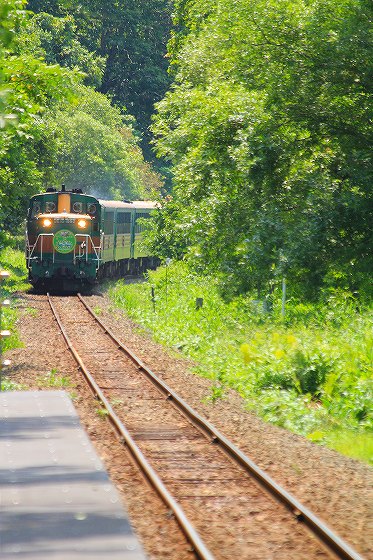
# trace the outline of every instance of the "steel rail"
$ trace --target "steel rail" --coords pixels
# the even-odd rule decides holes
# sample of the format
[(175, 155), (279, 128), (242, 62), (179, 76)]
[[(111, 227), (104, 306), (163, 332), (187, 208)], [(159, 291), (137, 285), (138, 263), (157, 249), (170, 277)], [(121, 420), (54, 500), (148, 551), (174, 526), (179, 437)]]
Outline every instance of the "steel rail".
[(148, 480), (166, 505), (171, 510), (184, 534), (191, 545), (198, 559), (203, 560), (216, 560), (203, 541), (189, 520), (181, 507), (165, 486), (162, 481), (147, 460), (117, 415), (99, 387), (73, 345), (59, 316), (56, 309), (51, 300), (50, 294), (46, 293), (50, 307), (70, 351), (74, 357), (85, 377), (93, 393), (106, 410), (110, 421), (128, 448), (132, 456)]
[(96, 321), (100, 324), (104, 331), (127, 356), (137, 365), (138, 369), (144, 373), (169, 400), (191, 420), (193, 424), (199, 427), (204, 434), (211, 438), (212, 442), (218, 445), (237, 463), (247, 472), (254, 477), (261, 486), (280, 502), (321, 541), (331, 551), (339, 558), (343, 560), (363, 560), (363, 558), (342, 539), (337, 535), (320, 519), (268, 475), (223, 434), (191, 407), (174, 391), (142, 362), (131, 350), (122, 343), (94, 312), (82, 296), (78, 293), (78, 298)]

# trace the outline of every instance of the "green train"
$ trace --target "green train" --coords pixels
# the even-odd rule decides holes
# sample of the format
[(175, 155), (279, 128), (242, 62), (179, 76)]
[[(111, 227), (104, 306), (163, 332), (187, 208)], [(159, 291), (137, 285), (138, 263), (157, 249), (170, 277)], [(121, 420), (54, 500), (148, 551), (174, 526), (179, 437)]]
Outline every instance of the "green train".
[(128, 274), (138, 274), (157, 265), (159, 261), (150, 255), (143, 249), (141, 244), (144, 226), (138, 219), (148, 217), (157, 204), (152, 201), (105, 201), (84, 193), (79, 189), (66, 190), (63, 185), (60, 191), (50, 187), (45, 193), (37, 194), (30, 199), (27, 216), (26, 237), (26, 260), (31, 284), (37, 288), (45, 288), (61, 290), (73, 290), (91, 286), (104, 277), (119, 277)]

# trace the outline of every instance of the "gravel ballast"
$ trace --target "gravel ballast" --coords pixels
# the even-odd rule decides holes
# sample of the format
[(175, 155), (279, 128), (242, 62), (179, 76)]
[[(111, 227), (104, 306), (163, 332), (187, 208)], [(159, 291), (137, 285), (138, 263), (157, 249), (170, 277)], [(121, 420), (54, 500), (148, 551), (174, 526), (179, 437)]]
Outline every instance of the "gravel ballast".
[[(267, 424), (245, 409), (243, 400), (233, 391), (228, 391), (225, 397), (213, 403), (206, 400), (211, 393), (209, 381), (192, 374), (190, 362), (155, 343), (119, 310), (114, 310), (107, 296), (95, 295), (86, 298), (91, 307), (100, 309), (100, 317), (126, 345), (132, 349), (146, 364), (192, 406), (227, 436), (274, 479), (323, 520), (362, 555), (366, 558), (372, 558), (371, 543), (372, 470), (366, 465), (338, 454), (279, 428)], [(76, 363), (66, 350), (66, 346), (53, 319), (45, 297), (26, 294), (19, 298), (21, 318), (18, 327), (24, 347), (8, 353), (12, 360), (11, 379), (30, 389), (51, 389), (51, 371), (57, 370), (59, 377), (69, 378), (71, 385), (65, 388), (74, 395), (74, 402), (82, 421), (105, 464), (125, 503), (134, 526), (150, 558), (158, 559), (179, 558), (192, 558), (188, 548), (175, 523), (149, 487), (144, 486), (143, 480), (104, 418), (92, 406), (93, 399), (90, 392), (77, 369)], [(151, 521), (155, 511), (159, 512), (155, 523)]]

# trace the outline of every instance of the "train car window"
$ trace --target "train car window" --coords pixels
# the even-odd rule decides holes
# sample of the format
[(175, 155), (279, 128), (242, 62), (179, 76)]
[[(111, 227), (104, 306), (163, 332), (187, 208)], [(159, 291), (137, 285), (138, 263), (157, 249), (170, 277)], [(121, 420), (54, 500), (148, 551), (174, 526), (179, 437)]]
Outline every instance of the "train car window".
[(41, 207), (39, 202), (34, 202), (32, 208), (32, 217), (34, 217), (38, 214), (40, 213)]
[(96, 204), (90, 203), (87, 206), (87, 213), (91, 215), (95, 214), (97, 210)]
[(74, 202), (73, 205), (73, 211), (77, 213), (82, 213), (83, 211), (83, 203), (81, 202)]
[(147, 218), (149, 217), (149, 213), (138, 213), (136, 214), (135, 229), (135, 233), (139, 233), (143, 231), (145, 229), (143, 225), (138, 223), (137, 220), (141, 218)]
[(104, 227), (104, 233), (108, 235), (109, 235), (113, 234), (114, 230), (114, 213), (115, 212), (111, 211), (109, 212), (105, 212)]
[(130, 233), (131, 219), (131, 213), (129, 212), (121, 212), (117, 214), (117, 233), (120, 234), (126, 233)]
[(46, 201), (46, 213), (53, 213), (56, 209), (56, 203), (52, 201), (48, 201), (47, 203)]

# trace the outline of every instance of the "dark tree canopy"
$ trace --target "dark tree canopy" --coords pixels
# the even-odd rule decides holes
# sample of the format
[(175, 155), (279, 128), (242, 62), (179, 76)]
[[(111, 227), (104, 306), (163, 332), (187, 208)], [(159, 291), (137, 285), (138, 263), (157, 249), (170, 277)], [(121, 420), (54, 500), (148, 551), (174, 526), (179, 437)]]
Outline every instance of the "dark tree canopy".
[(130, 114), (134, 115), (144, 139), (143, 146), (146, 150), (147, 156), (151, 157), (149, 144), (150, 136), (148, 129), (151, 116), (154, 111), (154, 103), (161, 100), (170, 84), (170, 79), (167, 73), (167, 43), (170, 34), (172, 2), (168, 0), (130, 0), (123, 2), (97, 0), (65, 1), (31, 0), (28, 5), (30, 9), (36, 12), (44, 11), (57, 16), (74, 16), (77, 38), (87, 49), (106, 60), (106, 64), (100, 91), (110, 94), (118, 106), (125, 106)]

